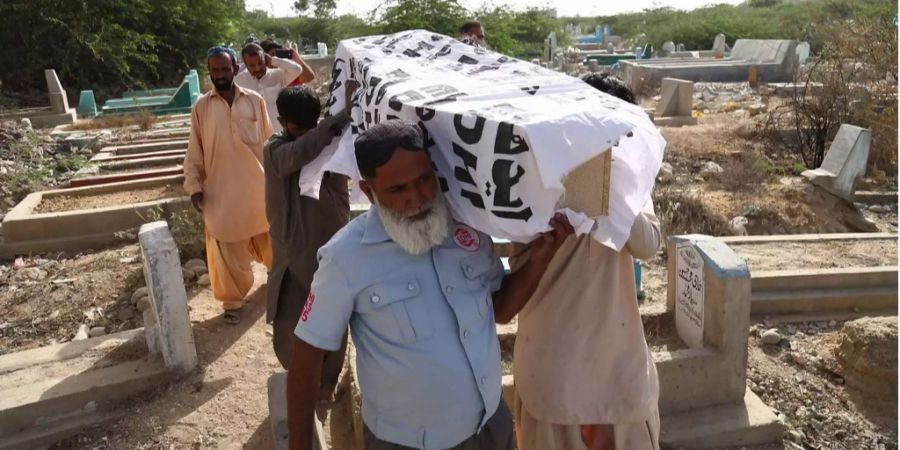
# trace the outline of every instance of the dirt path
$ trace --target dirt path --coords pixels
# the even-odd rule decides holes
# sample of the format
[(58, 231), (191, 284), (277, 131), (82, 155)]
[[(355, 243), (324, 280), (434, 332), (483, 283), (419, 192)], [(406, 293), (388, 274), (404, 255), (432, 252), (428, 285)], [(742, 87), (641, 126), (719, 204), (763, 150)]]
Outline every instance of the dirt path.
[(267, 381), (270, 375), (281, 369), (272, 351), (271, 340), (265, 320), (265, 269), (257, 265), (254, 269), (257, 280), (245, 309), (243, 322), (236, 326), (225, 325), (221, 318), (221, 308), (208, 289), (193, 289), (188, 293), (191, 319), (201, 367), (195, 374), (135, 400), (128, 408), (125, 418), (103, 426), (85, 430), (77, 436), (57, 444), (53, 449), (96, 450), (129, 449), (152, 450), (191, 449), (265, 449), (273, 447), (271, 427), (268, 417)]

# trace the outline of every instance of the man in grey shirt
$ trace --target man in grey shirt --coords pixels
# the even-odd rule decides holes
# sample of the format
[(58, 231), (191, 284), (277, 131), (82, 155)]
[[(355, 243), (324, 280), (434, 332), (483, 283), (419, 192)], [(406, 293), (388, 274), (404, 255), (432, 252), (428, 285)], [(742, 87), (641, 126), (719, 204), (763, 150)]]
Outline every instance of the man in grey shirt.
[[(348, 178), (342, 175), (327, 173), (323, 178), (318, 199), (300, 195), (298, 182), (302, 168), (316, 158), (335, 136), (339, 135), (349, 122), (348, 108), (317, 123), (322, 108), (315, 92), (307, 87), (298, 86), (282, 90), (277, 99), (278, 119), (284, 130), (273, 135), (265, 145), (263, 163), (265, 174), (265, 203), (273, 254), (273, 265), (268, 279), (267, 294), (268, 302), (267, 321), (273, 323), (273, 345), (277, 357), (283, 368), (288, 368), (293, 346), (293, 331), (308, 294), (317, 265), (316, 253), (349, 219)], [(322, 400), (330, 401), (344, 361), (344, 345), (337, 351), (328, 353), (325, 358), (321, 390)], [(349, 105), (357, 84), (352, 80), (348, 82), (345, 105)]]
[(355, 142), (356, 161), (363, 179), (359, 186), (374, 205), (367, 213), (352, 221), (319, 251), (319, 268), (295, 331), (296, 337), (287, 388), (291, 449), (311, 449), (314, 412), (323, 352), (338, 349), (348, 323), (356, 346), (366, 449), (464, 449), (503, 450), (515, 448), (510, 411), (501, 400), (500, 350), (494, 322), (509, 322), (530, 296), (561, 242), (574, 231), (563, 216), (555, 216), (550, 230), (531, 244), (532, 258), (515, 273), (505, 276), (501, 261), (493, 251), (490, 237), (452, 219), (417, 125), (399, 121), (390, 121), (371, 126)]

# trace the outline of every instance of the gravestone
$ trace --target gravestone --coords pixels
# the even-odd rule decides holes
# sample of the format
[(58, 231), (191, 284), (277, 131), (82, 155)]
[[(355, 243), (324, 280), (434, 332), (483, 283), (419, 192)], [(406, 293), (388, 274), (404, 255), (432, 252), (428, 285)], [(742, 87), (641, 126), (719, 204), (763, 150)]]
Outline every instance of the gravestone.
[(80, 93), (77, 111), (78, 116), (85, 118), (89, 118), (97, 116), (98, 112), (93, 90), (84, 90)]
[(703, 260), (691, 242), (683, 242), (676, 245), (676, 284), (675, 315), (676, 329), (682, 340), (692, 348), (703, 348), (704, 302), (704, 264)]
[(810, 44), (807, 42), (800, 42), (797, 46), (796, 50), (798, 58), (798, 62), (802, 65), (806, 63), (809, 58), (810, 54)]
[(678, 45), (677, 43), (676, 50), (678, 52), (685, 52), (686, 50), (686, 48), (684, 44), (683, 43), (679, 43)]
[(659, 126), (672, 126), (691, 125), (696, 124), (696, 118), (692, 116), (693, 98), (693, 87), (694, 83), (690, 81), (670, 78), (664, 78), (662, 82), (660, 94), (660, 100), (654, 113), (654, 122)]
[(662, 45), (663, 56), (666, 56), (676, 51), (676, 47), (674, 43), (671, 41), (667, 41)]
[(808, 170), (802, 173), (811, 183), (824, 189), (829, 192), (850, 202), (854, 201), (855, 183), (857, 178), (865, 175), (872, 137), (870, 130), (847, 124), (842, 124), (827, 153), (821, 167), (814, 170)]
[(197, 366), (198, 360), (187, 304), (186, 294), (178, 250), (173, 237), (165, 221), (158, 221), (142, 225), (138, 234), (144, 267), (144, 275), (150, 294), (151, 307), (145, 311), (148, 349), (162, 354), (165, 365), (176, 373), (187, 374)]
[(713, 48), (714, 58), (724, 58), (726, 50), (726, 38), (724, 34), (719, 34), (714, 38)]
[(60, 82), (54, 69), (45, 69), (45, 77), (48, 88), (49, 97), (52, 110), (54, 113), (65, 114), (69, 112), (69, 106), (65, 91), (62, 87)]

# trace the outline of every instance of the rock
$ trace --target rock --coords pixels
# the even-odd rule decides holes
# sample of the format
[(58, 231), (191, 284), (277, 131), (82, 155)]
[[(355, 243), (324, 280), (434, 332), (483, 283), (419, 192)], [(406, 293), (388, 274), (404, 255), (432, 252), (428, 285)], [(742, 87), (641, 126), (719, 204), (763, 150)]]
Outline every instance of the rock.
[(96, 337), (105, 335), (106, 333), (105, 327), (101, 327), (97, 326), (99, 327), (94, 327), (90, 329), (89, 334), (90, 337)]
[(871, 402), (897, 401), (897, 364), (898, 338), (897, 317), (868, 317), (846, 322), (841, 329), (840, 345), (835, 351), (835, 356), (840, 367), (838, 371), (845, 381), (848, 387), (861, 393)]
[(194, 275), (198, 278), (204, 274), (208, 274), (208, 269), (205, 267), (194, 267), (194, 268), (189, 269), (193, 271)]
[(149, 295), (149, 291), (148, 287), (144, 286), (144, 287), (139, 288), (132, 294), (131, 299), (131, 303), (136, 305), (141, 298)]
[(764, 344), (769, 345), (777, 345), (781, 342), (783, 338), (779, 333), (777, 329), (773, 328), (768, 330), (767, 330), (762, 334), (761, 339)]
[(700, 170), (700, 176), (704, 179), (708, 179), (712, 176), (716, 174), (720, 174), (724, 172), (724, 170), (721, 166), (716, 163), (712, 161), (708, 161), (704, 164), (703, 164)]
[(828, 322), (828, 326), (831, 327), (835, 327), (837, 325), (837, 321), (833, 320), (831, 320)]
[(20, 125), (24, 128), (29, 130), (33, 129), (31, 120), (28, 118), (22, 118), (20, 121)]
[(762, 103), (755, 103), (746, 107), (746, 109), (749, 113), (751, 117), (755, 116), (767, 111), (766, 105)]
[(749, 222), (747, 218), (743, 216), (736, 216), (729, 222), (729, 226), (733, 234), (737, 236), (746, 236), (748, 233), (745, 227)]
[(99, 307), (93, 307), (88, 310), (83, 312), (84, 321), (93, 325), (105, 325), (105, 321), (104, 312), (103, 308)]
[(30, 267), (32, 268), (27, 268), (22, 271), (23, 275), (27, 278), (34, 281), (41, 281), (47, 278), (48, 274), (46, 270), (34, 267)]
[(47, 320), (53, 320), (59, 317), (61, 312), (59, 311), (61, 310), (55, 310), (48, 316)]
[(196, 277), (196, 275), (194, 271), (184, 268), (183, 267), (182, 271), (184, 282), (189, 282), (193, 281)]
[(119, 320), (124, 322), (129, 320), (133, 318), (134, 316), (134, 310), (128, 307), (124, 308), (120, 309), (117, 315), (117, 316)]
[(184, 264), (184, 268), (188, 269), (193, 270), (198, 267), (201, 267), (206, 268), (207, 266), (205, 262), (201, 259), (191, 259)]
[(73, 337), (73, 341), (83, 340), (88, 338), (89, 337), (90, 329), (87, 324), (80, 324), (80, 325), (76, 334), (74, 338)]
[(798, 443), (798, 444), (802, 443), (802, 440), (804, 436), (802, 432), (798, 430), (792, 430), (788, 433), (788, 437), (791, 442)]
[(891, 210), (889, 206), (881, 205), (873, 205), (867, 209), (870, 210), (868, 211), (879, 214), (883, 214), (891, 212)]
[(661, 167), (658, 175), (660, 182), (664, 184), (668, 184), (675, 181), (674, 168), (670, 163), (663, 163)]
[(200, 286), (207, 286), (211, 285), (208, 273), (203, 275), (198, 278), (197, 283)]
[(138, 311), (142, 313), (151, 307), (151, 302), (149, 296), (144, 296), (138, 300), (137, 304), (136, 304)]

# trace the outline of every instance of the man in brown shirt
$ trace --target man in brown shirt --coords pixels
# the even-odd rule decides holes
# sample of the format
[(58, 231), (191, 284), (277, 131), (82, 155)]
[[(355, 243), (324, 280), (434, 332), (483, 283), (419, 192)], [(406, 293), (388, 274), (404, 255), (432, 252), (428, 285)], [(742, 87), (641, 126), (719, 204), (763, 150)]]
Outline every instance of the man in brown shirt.
[[(307, 299), (314, 274), (318, 267), (317, 252), (349, 219), (348, 177), (328, 172), (323, 177), (318, 199), (300, 195), (299, 179), (302, 168), (316, 158), (321, 152), (350, 122), (348, 106), (337, 115), (326, 118), (317, 124), (321, 109), (320, 102), (315, 92), (305, 86), (284, 88), (277, 97), (278, 119), (284, 130), (270, 138), (264, 149), (264, 168), (266, 176), (266, 211), (269, 222), (273, 253), (273, 268), (268, 280), (268, 302), (267, 321), (273, 322), (273, 344), (276, 355), (284, 368), (289, 366), (293, 345), (293, 332)], [(325, 400), (330, 398), (343, 365), (346, 343), (346, 334), (341, 349), (335, 352), (327, 352), (323, 366), (321, 390)], [(346, 88), (345, 106), (349, 104), (358, 84), (350, 79)]]
[[(645, 337), (636, 297), (633, 258), (648, 259), (655, 255), (662, 241), (659, 221), (654, 213), (652, 202), (648, 201), (636, 218), (624, 248), (618, 252), (600, 244), (589, 235), (569, 236), (552, 260), (532, 297), (518, 315), (517, 343), (514, 353), (514, 373), (519, 401), (515, 409), (519, 450), (649, 450), (659, 448), (658, 381), (655, 365)], [(619, 80), (603, 75), (591, 75), (584, 80), (594, 87), (631, 103), (635, 102), (633, 94)], [(528, 252), (518, 245), (509, 261), (513, 270), (528, 260)]]
[(213, 47), (208, 54), (208, 69), (215, 88), (201, 96), (192, 108), (190, 138), (183, 166), (185, 177), (184, 187), (196, 209), (202, 213), (204, 219), (207, 256), (211, 286), (215, 298), (223, 303), (225, 321), (232, 324), (240, 322), (240, 310), (253, 283), (252, 260), (263, 262), (267, 267), (271, 267), (271, 252), (264, 206), (264, 178), (262, 164), (263, 141), (273, 133), (262, 97), (255, 92), (243, 89), (232, 82), (238, 68), (233, 51), (222, 47)]

